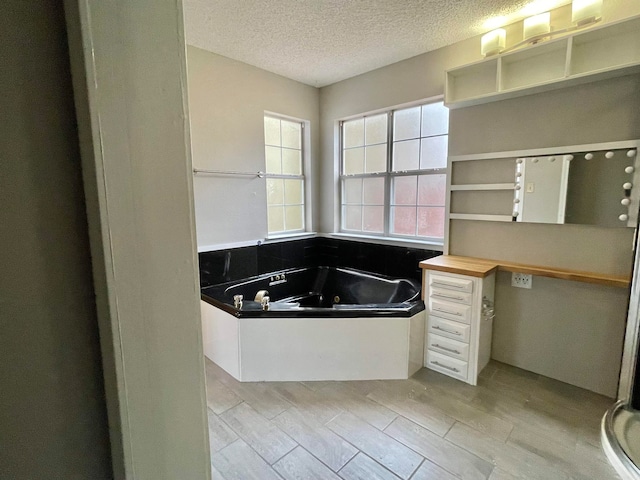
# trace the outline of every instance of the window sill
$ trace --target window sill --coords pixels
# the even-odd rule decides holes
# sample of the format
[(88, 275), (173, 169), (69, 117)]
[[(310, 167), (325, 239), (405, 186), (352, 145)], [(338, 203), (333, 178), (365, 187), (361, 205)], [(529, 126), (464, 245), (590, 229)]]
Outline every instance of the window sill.
[(382, 237), (366, 235), (361, 235), (342, 232), (336, 232), (338, 233), (318, 234), (318, 236), (330, 238), (343, 239), (348, 240), (361, 241), (365, 243), (371, 243), (412, 248), (422, 248), (437, 251), (443, 251), (443, 243), (421, 240), (404, 239), (388, 237)]
[(272, 235), (267, 237), (264, 241), (264, 243), (268, 243), (284, 241), (291, 240), (297, 240), (307, 238), (313, 238), (319, 235), (315, 232), (308, 232), (304, 232), (288, 233), (278, 234)]

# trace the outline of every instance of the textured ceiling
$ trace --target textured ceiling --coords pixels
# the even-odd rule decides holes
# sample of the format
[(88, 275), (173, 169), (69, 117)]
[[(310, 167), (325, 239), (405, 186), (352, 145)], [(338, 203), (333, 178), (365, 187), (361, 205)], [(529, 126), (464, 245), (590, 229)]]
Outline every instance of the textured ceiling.
[(510, 18), (532, 1), (528, 0), (184, 0), (187, 43), (195, 46), (313, 86), (320, 87), (429, 51), (445, 46), (487, 31), (483, 25), (487, 19), (502, 15)]

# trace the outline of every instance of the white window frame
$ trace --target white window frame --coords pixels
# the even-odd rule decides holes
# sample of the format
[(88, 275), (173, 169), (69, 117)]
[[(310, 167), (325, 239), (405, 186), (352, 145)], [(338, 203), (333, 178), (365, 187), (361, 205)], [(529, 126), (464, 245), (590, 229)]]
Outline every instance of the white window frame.
[[(269, 117), (292, 122), (300, 123), (301, 127), (301, 150), (302, 162), (301, 167), (302, 171), (301, 175), (279, 174), (274, 174), (266, 173), (266, 152), (264, 160), (265, 170), (264, 176), (265, 180), (265, 218), (268, 218), (268, 203), (266, 195), (266, 180), (270, 178), (291, 179), (303, 179), (303, 228), (296, 230), (288, 230), (270, 233), (267, 223), (267, 233), (265, 238), (269, 240), (291, 237), (304, 236), (313, 231), (311, 201), (311, 181), (310, 174), (311, 170), (310, 166), (311, 162), (310, 155), (310, 121), (270, 111), (264, 111), (262, 120), (264, 133), (264, 121), (265, 117)], [(263, 138), (263, 152), (265, 152), (267, 144), (265, 138)]]
[[(395, 111), (444, 101), (444, 96), (438, 96), (371, 112), (343, 118), (339, 121), (337, 130), (338, 200), (336, 211), (336, 223), (339, 236), (355, 237), (367, 239), (378, 239), (386, 241), (397, 241), (393, 243), (420, 244), (426, 244), (441, 247), (445, 244), (448, 233), (448, 195), (450, 179), (450, 170), (448, 160), (446, 166), (441, 168), (411, 170), (405, 171), (393, 171), (393, 116)], [(391, 219), (392, 182), (394, 178), (405, 176), (435, 175), (442, 174), (446, 175), (446, 184), (447, 192), (444, 205), (445, 213), (443, 238), (432, 237), (404, 235), (391, 232), (392, 217)], [(378, 115), (387, 113), (387, 148), (386, 171), (377, 173), (344, 174), (343, 124), (348, 121)], [(383, 176), (385, 180), (384, 203), (384, 221), (382, 233), (356, 231), (343, 228), (344, 223), (343, 214), (344, 180), (352, 178), (379, 178)], [(447, 138), (450, 132), (447, 128)]]

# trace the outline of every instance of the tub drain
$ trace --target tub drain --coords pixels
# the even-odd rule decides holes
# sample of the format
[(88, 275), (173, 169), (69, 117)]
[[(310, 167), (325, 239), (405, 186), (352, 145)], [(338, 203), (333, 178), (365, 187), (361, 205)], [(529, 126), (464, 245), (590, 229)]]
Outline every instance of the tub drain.
[(340, 301), (340, 297), (336, 295), (333, 299), (334, 303), (339, 303)]

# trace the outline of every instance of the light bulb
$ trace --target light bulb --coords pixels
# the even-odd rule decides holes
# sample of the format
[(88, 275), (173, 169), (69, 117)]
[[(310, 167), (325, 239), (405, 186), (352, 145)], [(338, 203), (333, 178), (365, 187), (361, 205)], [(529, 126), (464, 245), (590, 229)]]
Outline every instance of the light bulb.
[(610, 159), (614, 157), (614, 152), (610, 151), (608, 151), (607, 153), (606, 151), (605, 158)]
[(601, 18), (603, 0), (573, 0), (572, 5), (572, 22), (579, 26), (594, 22)]
[(628, 166), (624, 168), (625, 173), (630, 174), (634, 172), (635, 170), (636, 169), (632, 166)]
[(588, 153), (585, 155), (585, 159), (590, 160), (594, 158), (592, 157), (594, 157), (592, 153)]
[(623, 184), (623, 189), (626, 190), (630, 190), (633, 186), (633, 184), (629, 182), (627, 182)]
[(628, 198), (623, 198), (620, 203), (625, 206), (631, 205), (630, 204), (630, 199)]
[(546, 12), (524, 19), (523, 25), (524, 40), (533, 39), (537, 39), (550, 32), (550, 12)]
[(485, 56), (493, 55), (501, 52), (505, 48), (506, 42), (506, 30), (500, 28), (487, 33), (481, 37), (481, 54)]

